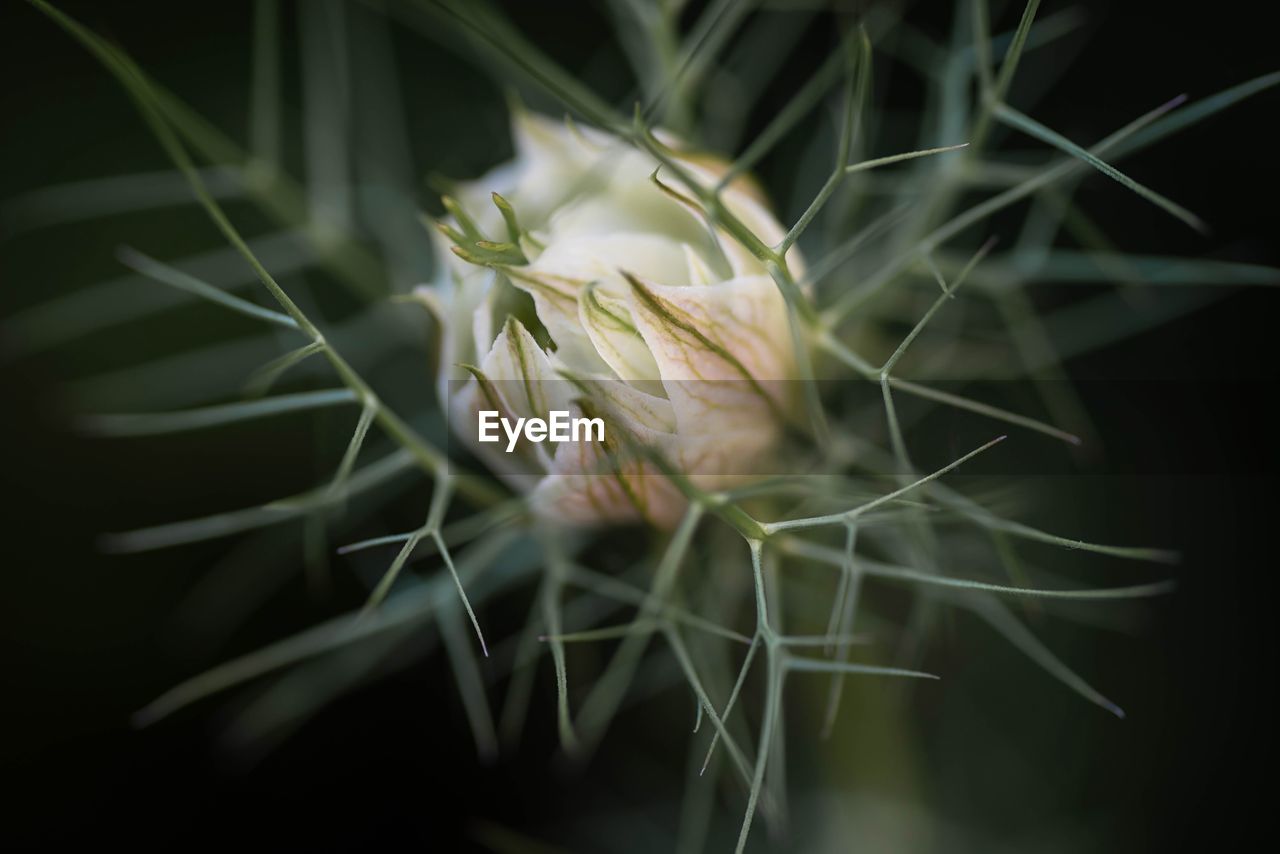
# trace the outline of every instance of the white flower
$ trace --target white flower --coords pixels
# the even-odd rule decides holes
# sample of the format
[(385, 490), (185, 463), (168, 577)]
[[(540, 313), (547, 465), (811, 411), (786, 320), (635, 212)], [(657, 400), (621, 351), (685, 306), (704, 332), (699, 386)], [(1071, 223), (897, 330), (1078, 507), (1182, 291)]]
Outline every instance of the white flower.
[[(659, 184), (654, 159), (612, 136), (519, 112), (513, 118), (516, 158), (456, 191), (437, 249), (446, 262), (434, 283), (417, 291), (442, 320), (441, 393), (455, 430), (500, 475), (530, 494), (534, 509), (570, 523), (643, 519), (665, 528), (679, 518), (685, 504), (678, 490), (646, 459), (622, 453), (623, 445), (651, 447), (699, 488), (714, 489), (752, 472), (778, 439), (795, 365), (784, 299), (763, 264), (676, 194), (681, 188)], [(612, 434), (604, 447), (597, 444), (524, 445), (516, 455), (476, 441), (477, 412), (495, 408), (514, 417), (545, 417), (555, 409), (603, 415)], [(723, 191), (721, 204), (768, 245), (778, 242), (785, 232), (747, 181), (739, 178)], [(721, 164), (680, 154), (681, 168), (710, 187), (725, 173)], [(793, 252), (790, 261), (794, 272), (801, 263)]]

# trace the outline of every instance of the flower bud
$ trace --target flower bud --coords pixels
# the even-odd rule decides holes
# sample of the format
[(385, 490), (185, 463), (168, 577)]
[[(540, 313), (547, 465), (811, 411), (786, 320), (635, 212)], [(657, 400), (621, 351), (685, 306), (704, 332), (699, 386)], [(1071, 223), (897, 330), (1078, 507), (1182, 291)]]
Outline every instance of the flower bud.
[[(685, 500), (669, 475), (678, 473), (699, 489), (716, 490), (755, 472), (780, 439), (795, 364), (785, 301), (764, 265), (702, 211), (681, 186), (668, 184), (654, 158), (607, 134), (519, 112), (514, 116), (515, 158), (446, 198), (450, 215), (434, 237), (443, 263), (434, 283), (417, 291), (440, 317), (442, 332), (440, 392), (454, 431), (499, 475), (530, 495), (534, 510), (564, 522), (583, 523), (642, 519), (667, 528), (684, 512)], [(603, 442), (519, 442), (517, 447), (479, 441), (476, 428), (482, 412), (497, 412), (514, 424), (563, 412), (600, 418), (607, 426)], [(719, 204), (769, 246), (785, 234), (748, 180), (739, 178), (722, 189)], [(681, 171), (710, 188), (726, 173), (724, 164), (676, 153)], [(802, 266), (794, 251), (789, 258), (793, 271)]]

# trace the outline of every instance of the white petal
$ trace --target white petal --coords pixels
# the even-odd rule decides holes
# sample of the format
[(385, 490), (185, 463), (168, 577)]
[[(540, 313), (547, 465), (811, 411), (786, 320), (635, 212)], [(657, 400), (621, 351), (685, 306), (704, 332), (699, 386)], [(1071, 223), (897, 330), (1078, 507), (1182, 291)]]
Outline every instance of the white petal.
[(608, 293), (594, 282), (586, 288), (579, 300), (580, 319), (597, 352), (621, 379), (631, 382), (653, 382), (660, 379), (659, 371), (646, 343), (637, 330), (627, 302)]
[(612, 292), (620, 296), (626, 292), (620, 270), (625, 270), (648, 280), (674, 285), (688, 284), (688, 265), (683, 244), (663, 235), (628, 231), (614, 231), (600, 234), (580, 234), (559, 239), (550, 245), (530, 267), (586, 282), (595, 281), (606, 282)]
[(554, 342), (558, 359), (579, 372), (593, 374), (609, 374), (611, 369), (595, 350), (595, 346), (579, 320), (578, 296), (586, 285), (586, 281), (531, 267), (514, 267), (503, 270), (512, 284), (532, 297), (538, 318)]
[(795, 377), (785, 306), (773, 280), (766, 276), (736, 278), (711, 287), (682, 288), (635, 281), (629, 296), (632, 314), (657, 363), (668, 398), (674, 405), (679, 432), (685, 435), (764, 431), (790, 403), (786, 380)]
[(568, 411), (572, 403), (573, 391), (569, 383), (560, 376), (528, 330), (516, 318), (508, 318), (501, 333), (479, 367), (496, 388), (508, 413), (517, 417), (546, 419), (552, 410)]

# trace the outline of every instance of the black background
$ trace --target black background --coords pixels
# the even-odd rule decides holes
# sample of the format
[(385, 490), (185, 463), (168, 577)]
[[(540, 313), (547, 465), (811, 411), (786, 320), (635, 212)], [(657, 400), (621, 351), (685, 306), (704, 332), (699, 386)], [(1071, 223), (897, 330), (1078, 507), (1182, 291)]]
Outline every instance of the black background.
[[(208, 477), (202, 498), (211, 510), (243, 492), (176, 450), (90, 441), (67, 430), (57, 383), (74, 367), (56, 354), (4, 362), (0, 388), (4, 493), (0, 627), (10, 658), (4, 666), (4, 835), (28, 844), (119, 839), (140, 847), (254, 844), (313, 849), (422, 844), (430, 850), (462, 850), (486, 819), (535, 830), (609, 798), (614, 781), (561, 775), (547, 767), (554, 736), (545, 673), (524, 748), (490, 768), (477, 765), (448, 673), (438, 655), (385, 677), (334, 703), (257, 765), (240, 765), (215, 747), (221, 717), (215, 702), (140, 733), (129, 728), (128, 715), (168, 686), (206, 665), (331, 612), (300, 593), (279, 596), (269, 612), (220, 649), (191, 651), (169, 645), (165, 614), (225, 546), (214, 545), (137, 558), (105, 557), (94, 548), (97, 534), (166, 515), (165, 480), (137, 473), (163, 454), (172, 482)], [(1191, 317), (1071, 363), (1076, 377), (1173, 380), (1160, 384), (1087, 383), (1084, 387), (1109, 448), (1103, 469), (1161, 472), (1132, 494), (1099, 493), (1116, 519), (1090, 533), (1169, 546), (1183, 552), (1179, 594), (1158, 604), (1141, 638), (1094, 658), (1091, 673), (1124, 701), (1131, 717), (1107, 722), (1082, 783), (1062, 793), (1061, 811), (1102, 815), (1120, 850), (1166, 851), (1232, 847), (1267, 822), (1275, 737), (1269, 692), (1274, 662), (1276, 417), (1275, 289), (1241, 290)], [(1092, 139), (1177, 94), (1206, 95), (1279, 66), (1274, 33), (1258, 3), (1154, 4), (1089, 2), (1088, 47), (1034, 113), (1072, 138)], [(1275, 121), (1280, 101), (1273, 90), (1125, 164), (1131, 174), (1207, 218), (1215, 231), (1201, 239), (1098, 178), (1084, 194), (1101, 223), (1125, 234), (1125, 248), (1277, 264)], [(101, 165), (161, 163), (127, 102), (95, 62), (24, 3), (6, 0), (4, 7), (4, 194), (103, 170)], [(217, 113), (231, 114), (242, 89), (210, 77), (222, 65), (245, 77), (248, 11), (241, 3), (65, 2), (59, 5), (128, 47), (147, 68)], [(602, 15), (560, 2), (516, 14), (533, 32), (558, 32), (551, 51), (571, 65), (604, 35)], [(1026, 717), (1048, 705), (1076, 702), (1050, 683), (1028, 679)], [(33, 250), (15, 241), (5, 249), (5, 291), (15, 275), (31, 276)], [(1032, 761), (1059, 762), (1066, 747), (1028, 748)], [(64, 246), (70, 256), (102, 254), (91, 240)], [(927, 26), (934, 12), (931, 4), (917, 4), (912, 15)], [(8, 312), (30, 298), (29, 288), (1, 303)]]

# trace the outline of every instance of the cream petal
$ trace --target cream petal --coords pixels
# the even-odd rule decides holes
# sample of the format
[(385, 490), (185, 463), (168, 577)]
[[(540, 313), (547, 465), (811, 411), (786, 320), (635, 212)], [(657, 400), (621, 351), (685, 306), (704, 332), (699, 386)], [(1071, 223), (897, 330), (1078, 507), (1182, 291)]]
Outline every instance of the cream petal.
[(662, 530), (671, 530), (682, 516), (688, 501), (668, 480), (655, 472), (613, 476), (590, 474), (552, 474), (542, 479), (531, 495), (531, 504), (540, 516), (562, 523), (566, 522), (584, 525), (644, 521)]
[(651, 178), (656, 164), (633, 152), (626, 159), (608, 165), (612, 167), (606, 184), (598, 192), (577, 197), (557, 211), (551, 219), (547, 229), (553, 240), (558, 240), (587, 235), (611, 235), (617, 233), (645, 233), (683, 243), (703, 244), (708, 240), (706, 228), (696, 214), (664, 192)]
[(668, 399), (672, 400), (680, 433), (759, 431), (790, 404), (785, 381), (794, 376), (789, 330), (784, 305), (773, 281), (768, 276), (740, 277), (708, 288), (677, 288), (633, 279), (630, 300), (633, 316), (658, 365)]
[(673, 285), (687, 284), (688, 263), (685, 254), (685, 246), (666, 236), (642, 232), (615, 231), (607, 233), (579, 234), (559, 239), (548, 247), (530, 267), (535, 270), (542, 270), (585, 282), (608, 281), (614, 294), (622, 295), (626, 290), (619, 270), (626, 270), (650, 280)]
[(580, 323), (578, 302), (580, 292), (586, 287), (586, 281), (531, 267), (504, 268), (504, 273), (514, 286), (529, 294), (533, 300), (538, 319), (544, 326), (555, 345), (556, 357), (568, 366), (580, 372), (594, 374), (609, 374), (612, 370), (596, 351), (595, 346), (587, 332)]
[(596, 284), (587, 285), (579, 301), (580, 321), (600, 356), (621, 379), (630, 382), (654, 382), (660, 379), (658, 367), (644, 340), (638, 332), (626, 301), (610, 295)]
[(480, 369), (493, 385), (500, 396), (506, 412), (516, 417), (547, 419), (552, 410), (568, 411), (575, 396), (571, 385), (561, 377), (528, 330), (516, 318), (508, 318), (493, 346), (481, 364)]

